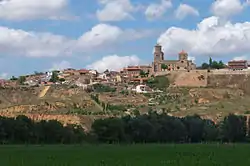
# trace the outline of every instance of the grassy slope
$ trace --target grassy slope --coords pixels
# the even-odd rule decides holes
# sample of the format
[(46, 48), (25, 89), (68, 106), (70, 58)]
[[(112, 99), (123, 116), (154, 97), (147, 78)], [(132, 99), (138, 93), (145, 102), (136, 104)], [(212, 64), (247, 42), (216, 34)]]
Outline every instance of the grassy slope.
[(46, 146), (42, 147), (36, 146), (2, 146), (0, 149), (0, 153), (1, 165), (16, 166), (42, 166), (46, 165), (55, 166), (83, 166), (97, 166), (101, 165), (116, 166), (158, 166), (162, 165), (183, 166), (191, 166), (195, 165), (208, 166), (233, 166), (237, 165), (241, 166), (250, 164), (250, 160), (247, 160), (250, 153), (250, 145), (200, 145), (144, 145), (122, 146), (111, 145), (89, 146)]

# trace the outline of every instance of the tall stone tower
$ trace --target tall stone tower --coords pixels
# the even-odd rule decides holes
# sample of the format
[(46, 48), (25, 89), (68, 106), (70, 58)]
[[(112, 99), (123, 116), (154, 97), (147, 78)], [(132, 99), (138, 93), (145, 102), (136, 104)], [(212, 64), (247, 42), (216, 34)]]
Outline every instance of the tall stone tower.
[(164, 54), (162, 50), (162, 46), (158, 44), (156, 44), (154, 48), (154, 57), (153, 68), (153, 72), (156, 72), (161, 71), (161, 61), (165, 60), (164, 59)]
[(156, 44), (154, 48), (154, 61), (160, 61), (164, 60), (164, 54), (162, 50), (162, 46), (158, 44)]
[(188, 59), (188, 55), (183, 49), (179, 54), (179, 61), (187, 61)]

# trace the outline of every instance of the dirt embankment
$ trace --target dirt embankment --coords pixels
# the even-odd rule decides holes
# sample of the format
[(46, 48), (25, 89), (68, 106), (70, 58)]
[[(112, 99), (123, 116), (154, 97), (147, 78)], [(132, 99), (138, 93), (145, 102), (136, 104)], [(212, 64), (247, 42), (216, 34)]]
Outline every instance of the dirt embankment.
[(206, 87), (207, 85), (207, 71), (205, 70), (193, 70), (189, 72), (185, 71), (177, 71), (171, 72), (168, 76), (168, 77), (170, 81), (173, 86), (182, 87)]
[(68, 111), (76, 109), (91, 110), (95, 111), (95, 105), (86, 93), (82, 88), (72, 88), (64, 86), (51, 86), (43, 97), (39, 96), (45, 87), (33, 87), (11, 88), (4, 88), (0, 89), (0, 116), (15, 117), (22, 114), (27, 116), (35, 120), (50, 120), (54, 119), (59, 121), (63, 123), (73, 124), (83, 124), (83, 120), (79, 117), (75, 115), (68, 115)]

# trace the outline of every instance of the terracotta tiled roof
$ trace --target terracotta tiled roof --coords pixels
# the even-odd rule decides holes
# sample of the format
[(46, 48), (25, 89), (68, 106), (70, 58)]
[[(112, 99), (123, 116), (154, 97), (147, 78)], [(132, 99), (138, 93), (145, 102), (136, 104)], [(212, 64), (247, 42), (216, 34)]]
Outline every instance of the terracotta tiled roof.
[(229, 63), (235, 62), (233, 63), (237, 62), (235, 63), (240, 62), (238, 63), (243, 62), (247, 62), (247, 60), (231, 60), (233, 61), (229, 61)]
[(183, 50), (180, 52), (178, 53), (180, 54), (187, 54), (187, 52)]
[(77, 72), (82, 72), (86, 73), (90, 71), (86, 69), (79, 69), (81, 70), (77, 70)]

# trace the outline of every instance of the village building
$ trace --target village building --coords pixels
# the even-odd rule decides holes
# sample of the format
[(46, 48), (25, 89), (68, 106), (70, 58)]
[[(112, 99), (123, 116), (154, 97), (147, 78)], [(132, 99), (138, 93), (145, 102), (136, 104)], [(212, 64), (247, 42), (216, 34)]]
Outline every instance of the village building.
[(248, 62), (245, 60), (241, 60), (235, 61), (237, 60), (231, 60), (233, 61), (229, 61), (228, 64), (228, 69), (235, 70), (239, 70), (248, 69)]
[(154, 49), (154, 60), (152, 65), (153, 67), (153, 71), (154, 73), (159, 72), (166, 70), (168, 71), (179, 70), (184, 70), (188, 71), (196, 69), (196, 65), (191, 61), (193, 60), (188, 60), (188, 53), (184, 52), (186, 51), (182, 51), (179, 53), (179, 57), (178, 60), (165, 60), (164, 58), (164, 54), (162, 50), (162, 46), (158, 44), (157, 44)]
[(133, 89), (131, 90), (134, 91), (137, 93), (147, 93), (151, 91), (151, 90), (148, 86), (144, 85), (138, 85)]
[(122, 74), (128, 76), (130, 78), (137, 77), (141, 75), (139, 74), (143, 71), (145, 73), (151, 73), (152, 67), (149, 65), (141, 65), (139, 66), (129, 66), (122, 69), (121, 72)]

